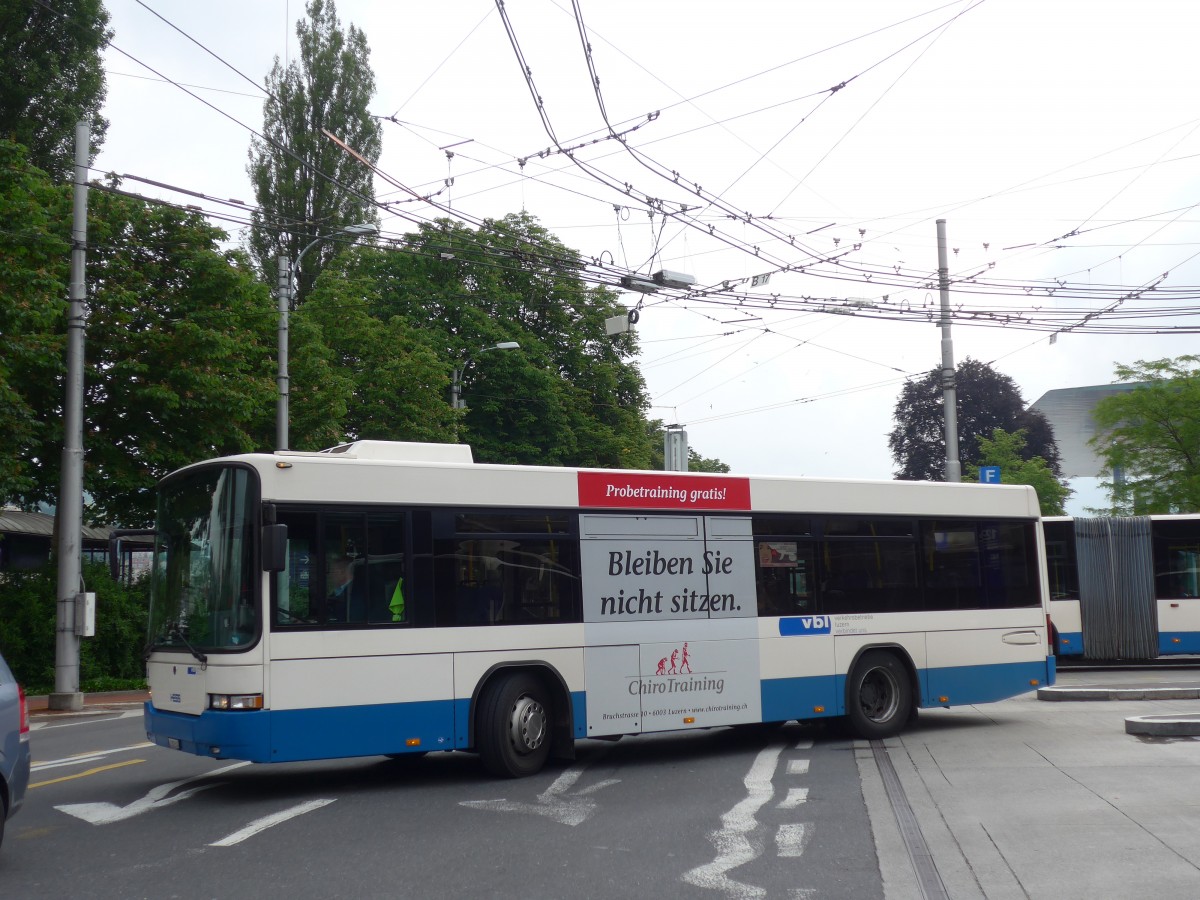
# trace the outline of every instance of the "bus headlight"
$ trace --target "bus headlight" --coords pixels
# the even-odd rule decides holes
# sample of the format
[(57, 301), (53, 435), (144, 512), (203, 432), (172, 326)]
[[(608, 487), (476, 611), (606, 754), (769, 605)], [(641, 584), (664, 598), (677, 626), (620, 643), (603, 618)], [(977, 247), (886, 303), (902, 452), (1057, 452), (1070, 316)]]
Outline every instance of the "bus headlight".
[(261, 710), (263, 706), (263, 696), (259, 694), (231, 695), (209, 694), (209, 709), (226, 711), (231, 710)]

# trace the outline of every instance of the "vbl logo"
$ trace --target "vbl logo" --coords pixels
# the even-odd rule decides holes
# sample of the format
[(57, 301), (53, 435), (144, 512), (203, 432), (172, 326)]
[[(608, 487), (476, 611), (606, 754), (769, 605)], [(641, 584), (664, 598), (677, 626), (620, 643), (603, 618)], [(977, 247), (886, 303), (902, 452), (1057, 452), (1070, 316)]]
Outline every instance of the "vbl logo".
[(785, 636), (792, 635), (831, 634), (832, 618), (826, 615), (787, 617), (780, 619), (780, 633)]

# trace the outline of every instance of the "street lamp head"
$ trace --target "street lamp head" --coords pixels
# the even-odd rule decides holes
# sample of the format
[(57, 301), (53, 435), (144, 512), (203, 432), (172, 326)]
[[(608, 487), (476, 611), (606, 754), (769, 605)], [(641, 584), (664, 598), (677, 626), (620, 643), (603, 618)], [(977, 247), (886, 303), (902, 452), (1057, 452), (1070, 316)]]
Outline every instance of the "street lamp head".
[(519, 349), (520, 346), (518, 342), (512, 341), (505, 341), (497, 344), (488, 349), (499, 350), (504, 350)]
[(379, 233), (379, 227), (372, 223), (365, 223), (363, 224), (353, 224), (344, 226), (341, 230), (345, 234), (357, 236), (370, 235), (374, 235)]

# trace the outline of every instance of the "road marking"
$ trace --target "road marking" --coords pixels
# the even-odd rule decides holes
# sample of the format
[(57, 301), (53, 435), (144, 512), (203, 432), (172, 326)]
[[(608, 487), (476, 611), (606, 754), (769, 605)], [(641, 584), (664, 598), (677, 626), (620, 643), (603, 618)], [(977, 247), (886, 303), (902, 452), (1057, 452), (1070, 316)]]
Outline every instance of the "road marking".
[(811, 837), (811, 832), (807, 823), (787, 824), (780, 825), (776, 833), (777, 853), (779, 857), (796, 858), (802, 856), (806, 845)]
[[(81, 711), (71, 715), (76, 716), (84, 716), (89, 717), (82, 721), (72, 721), (59, 724), (52, 724), (48, 721), (35, 721), (30, 724), (30, 731), (53, 730), (81, 725), (97, 724), (99, 722), (109, 722), (126, 718), (141, 717), (145, 714), (140, 707), (136, 710), (126, 711), (114, 716), (110, 715), (114, 710), (97, 710)], [(47, 719), (52, 718), (44, 715), (40, 719)], [(108, 716), (108, 718), (98, 718), (102, 716)]]
[(807, 801), (809, 790), (808, 788), (790, 788), (785, 798), (777, 806), (778, 809), (794, 809)]
[(91, 776), (98, 773), (145, 762), (145, 760), (139, 759), (134, 759), (90, 769), (83, 772), (35, 783), (28, 785), (29, 789), (37, 788), (49, 785)]
[(787, 775), (803, 775), (808, 774), (810, 761), (807, 759), (796, 759), (787, 761)]
[(111, 823), (124, 820), (151, 810), (167, 806), (187, 798), (202, 790), (216, 786), (220, 783), (203, 784), (174, 795), (169, 795), (174, 789), (203, 779), (210, 778), (249, 765), (249, 761), (243, 761), (186, 779), (155, 787), (144, 797), (122, 807), (106, 802), (58, 805), (56, 809), (95, 825)]
[(777, 744), (761, 750), (743, 780), (748, 795), (721, 816), (722, 828), (709, 834), (709, 839), (718, 853), (713, 862), (689, 870), (680, 877), (684, 882), (699, 887), (723, 892), (727, 897), (746, 898), (765, 897), (765, 889), (741, 883), (730, 878), (727, 872), (757, 858), (761, 853), (761, 841), (751, 842), (750, 835), (758, 825), (756, 814), (775, 795), (771, 780), (784, 744)]
[(221, 847), (232, 846), (269, 828), (332, 803), (335, 799), (315, 799), (298, 805), (289, 809), (257, 819), (244, 828), (218, 841), (212, 843), (208, 846)]
[(794, 749), (799, 750), (810, 750), (813, 746), (813, 739), (800, 740), (795, 746)]
[(588, 796), (603, 788), (619, 783), (619, 779), (606, 779), (568, 795), (567, 791), (572, 788), (587, 767), (586, 763), (568, 768), (545, 791), (538, 795), (536, 804), (504, 799), (469, 801), (460, 801), (460, 805), (476, 809), (487, 809), (495, 811), (522, 812), (545, 816), (561, 824), (576, 827), (592, 815), (598, 803)]
[(87, 763), (101, 759), (105, 756), (155, 746), (152, 742), (147, 741), (125, 747), (103, 750), (60, 759), (34, 763), (30, 769), (35, 772), (50, 768)]

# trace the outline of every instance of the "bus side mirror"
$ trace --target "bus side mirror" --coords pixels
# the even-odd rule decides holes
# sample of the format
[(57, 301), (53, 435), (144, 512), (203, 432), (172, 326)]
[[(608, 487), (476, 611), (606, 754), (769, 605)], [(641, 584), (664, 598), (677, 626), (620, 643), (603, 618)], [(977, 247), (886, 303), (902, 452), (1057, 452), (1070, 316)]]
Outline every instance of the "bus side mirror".
[(268, 572), (280, 572), (285, 570), (287, 565), (287, 526), (282, 524), (263, 525), (261, 542), (262, 556), (262, 568)]

